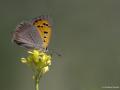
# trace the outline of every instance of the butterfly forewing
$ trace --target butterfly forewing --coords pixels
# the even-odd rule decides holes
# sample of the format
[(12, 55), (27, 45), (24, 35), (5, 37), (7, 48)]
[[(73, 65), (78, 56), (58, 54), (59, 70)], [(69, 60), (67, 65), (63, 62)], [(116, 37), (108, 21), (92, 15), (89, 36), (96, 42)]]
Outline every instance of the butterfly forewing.
[(51, 35), (51, 30), (52, 32), (51, 27), (52, 29), (50, 21), (48, 17), (49, 16), (41, 16), (32, 20), (33, 21), (33, 25), (36, 27), (39, 32), (41, 39), (42, 37), (42, 42), (43, 42), (42, 46), (45, 50), (47, 48), (50, 41)]

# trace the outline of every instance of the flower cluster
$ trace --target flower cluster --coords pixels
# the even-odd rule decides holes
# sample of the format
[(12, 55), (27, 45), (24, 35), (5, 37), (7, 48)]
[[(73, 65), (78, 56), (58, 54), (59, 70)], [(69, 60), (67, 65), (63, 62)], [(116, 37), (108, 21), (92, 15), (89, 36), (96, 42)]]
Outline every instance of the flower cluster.
[(49, 72), (49, 67), (51, 64), (51, 56), (47, 54), (44, 52), (38, 50), (34, 50), (32, 51), (28, 51), (28, 55), (29, 53), (28, 57), (24, 58), (21, 58), (21, 62), (26, 64), (30, 66), (34, 72), (38, 74), (39, 73), (42, 75), (46, 73), (48, 70)]

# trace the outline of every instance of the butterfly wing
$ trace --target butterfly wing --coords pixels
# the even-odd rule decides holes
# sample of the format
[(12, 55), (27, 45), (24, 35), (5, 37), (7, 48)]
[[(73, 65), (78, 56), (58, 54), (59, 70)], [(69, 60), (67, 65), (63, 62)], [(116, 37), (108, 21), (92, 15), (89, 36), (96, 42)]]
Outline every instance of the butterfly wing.
[(52, 28), (49, 17), (47, 16), (41, 16), (32, 20), (33, 24), (37, 29), (39, 32), (40, 36), (42, 40), (42, 47), (45, 49), (47, 49), (48, 45), (50, 41)]
[(16, 30), (13, 34), (13, 40), (15, 43), (28, 49), (33, 49), (33, 48), (37, 49), (41, 49), (42, 39), (40, 37), (39, 33), (36, 28), (37, 27), (34, 27), (31, 23), (27, 22), (22, 22), (21, 24), (16, 27)]

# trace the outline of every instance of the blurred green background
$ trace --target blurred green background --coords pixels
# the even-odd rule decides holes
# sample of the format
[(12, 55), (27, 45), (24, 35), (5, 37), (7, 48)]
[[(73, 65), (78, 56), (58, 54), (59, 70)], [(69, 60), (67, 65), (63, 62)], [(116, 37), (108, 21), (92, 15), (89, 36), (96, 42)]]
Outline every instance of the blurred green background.
[[(20, 63), (20, 58), (26, 56), (26, 51), (22, 48), (11, 42), (12, 37), (11, 32), (15, 30), (16, 25), (22, 21), (31, 19), (40, 15), (48, 14), (52, 18), (53, 24), (53, 32), (52, 39), (50, 43), (50, 49), (55, 49), (62, 53), (62, 57), (53, 56), (54, 60), (51, 67), (50, 71), (41, 79), (40, 86), (40, 90), (105, 90), (105, 88), (101, 88), (104, 86), (116, 86), (120, 87), (120, 1), (118, 0), (0, 0), (0, 90), (34, 90), (34, 83), (32, 79), (32, 71), (25, 65)], [(115, 90), (112, 87), (110, 90)]]

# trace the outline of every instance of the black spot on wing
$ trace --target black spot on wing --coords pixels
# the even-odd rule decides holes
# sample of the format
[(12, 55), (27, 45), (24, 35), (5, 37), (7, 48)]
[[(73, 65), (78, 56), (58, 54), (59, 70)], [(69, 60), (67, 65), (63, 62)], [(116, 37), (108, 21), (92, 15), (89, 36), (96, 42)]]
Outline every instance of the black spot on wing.
[(44, 38), (47, 38), (45, 35)]
[(40, 25), (36, 26), (39, 27), (40, 27)]
[(44, 34), (48, 34), (48, 32), (44, 31)]
[(45, 40), (42, 42), (47, 42)]
[(43, 24), (44, 26), (48, 26), (48, 24), (44, 23)]
[(39, 26), (42, 28), (43, 28), (43, 26)]

